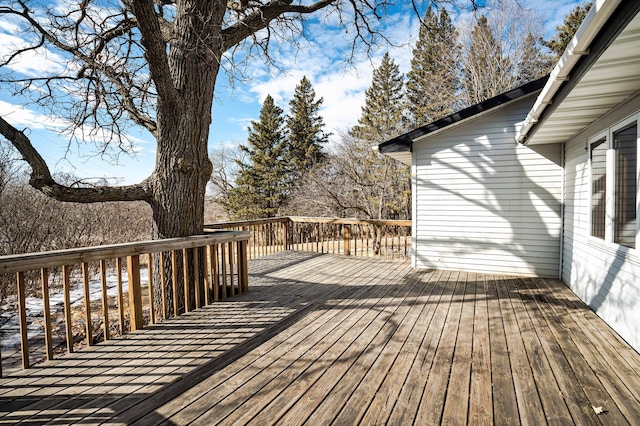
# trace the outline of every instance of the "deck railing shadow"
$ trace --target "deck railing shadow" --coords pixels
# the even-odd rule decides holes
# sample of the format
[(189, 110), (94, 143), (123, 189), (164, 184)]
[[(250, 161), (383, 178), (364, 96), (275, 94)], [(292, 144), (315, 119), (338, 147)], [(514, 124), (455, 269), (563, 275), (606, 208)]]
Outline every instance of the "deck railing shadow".
[[(205, 226), (205, 232), (216, 234), (167, 240), (132, 243), (0, 257), (0, 284), (10, 296), (4, 303), (0, 333), (0, 376), (20, 368), (26, 368), (42, 360), (50, 360), (61, 353), (74, 351), (74, 347), (87, 346), (189, 311), (247, 289), (247, 260), (286, 250), (406, 259), (410, 255), (411, 221), (294, 217), (282, 217), (248, 221), (219, 223)], [(34, 301), (40, 305), (34, 312)]]
[[(310, 333), (309, 345), (323, 341), (324, 333), (343, 333), (345, 355), (339, 357), (340, 368), (348, 369), (359, 357), (376, 356), (382, 342), (390, 340), (399, 327), (415, 323), (402, 319), (444, 298), (451, 304), (475, 304), (479, 301), (501, 300), (511, 304), (511, 297), (532, 305), (549, 301), (570, 309), (573, 303), (553, 296), (553, 289), (541, 280), (516, 277), (490, 276), (445, 271), (411, 270), (404, 264), (383, 259), (372, 269), (370, 259), (351, 258), (348, 262), (336, 261), (337, 256), (300, 252), (285, 252), (251, 264), (252, 291), (190, 312), (162, 323), (150, 325), (143, 330), (33, 368), (14, 385), (10, 394), (0, 393), (0, 413), (19, 417), (22, 413), (36, 413), (32, 420), (43, 423), (52, 420), (82, 422), (116, 421), (125, 424), (137, 422), (172, 424), (168, 416), (196, 395), (190, 393), (195, 387), (207, 389), (222, 385), (229, 374), (225, 369), (235, 363), (238, 368), (247, 368), (248, 364), (235, 362), (250, 354), (254, 359), (262, 356), (262, 346), (285, 339), (288, 332), (302, 321), (309, 327), (321, 327), (314, 317), (343, 316), (345, 320), (335, 321), (335, 327), (318, 333)], [(323, 374), (323, 366), (311, 362), (309, 368), (296, 373), (300, 379), (315, 380)], [(286, 369), (287, 347), (281, 344), (275, 350), (282, 352), (277, 365), (265, 364), (264, 368)], [(373, 339), (365, 338), (367, 328), (375, 323), (383, 325)], [(219, 408), (227, 413), (243, 401), (222, 402)], [(309, 359), (322, 355), (324, 346), (304, 353)], [(40, 379), (51, 379), (46, 387), (38, 388), (34, 383)], [(261, 394), (271, 392), (269, 387), (256, 387)], [(93, 390), (85, 387), (97, 380), (99, 386)], [(177, 396), (181, 400), (171, 405)]]
[[(51, 360), (62, 352), (72, 353), (79, 345), (89, 347), (100, 341), (141, 329), (170, 317), (175, 317), (248, 289), (247, 260), (248, 232), (218, 231), (197, 236), (7, 256), (0, 257), (0, 279), (2, 285), (16, 289), (8, 304), (14, 308), (3, 311), (4, 322), (0, 339), (5, 348), (1, 351), (0, 378), (5, 370), (25, 369), (42, 359)], [(15, 339), (19, 349), (11, 351), (11, 338)], [(15, 324), (14, 330), (9, 326)]]

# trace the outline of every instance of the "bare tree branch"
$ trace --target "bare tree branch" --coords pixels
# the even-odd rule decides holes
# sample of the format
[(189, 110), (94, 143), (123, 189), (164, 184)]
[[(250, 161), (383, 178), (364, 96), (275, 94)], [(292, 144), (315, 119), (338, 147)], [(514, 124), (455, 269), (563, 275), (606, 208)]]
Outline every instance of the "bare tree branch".
[[(34, 31), (39, 37), (39, 42), (18, 50), (11, 55), (1, 64), (0, 68), (8, 66), (21, 55), (27, 52), (36, 51), (44, 45), (45, 41), (78, 59), (84, 64), (78, 71), (75, 77), (68, 75), (54, 76), (24, 79), (12, 79), (6, 80), (13, 83), (28, 83), (22, 87), (24, 91), (32, 83), (40, 81), (49, 82), (55, 80), (77, 81), (86, 78), (94, 82), (97, 81), (93, 74), (87, 75), (87, 71), (93, 70), (98, 71), (103, 75), (116, 87), (118, 96), (123, 107), (129, 114), (131, 119), (137, 124), (145, 128), (154, 134), (156, 130), (156, 122), (137, 107), (135, 99), (131, 91), (131, 78), (127, 74), (103, 61), (102, 53), (107, 43), (121, 35), (127, 34), (135, 25), (135, 20), (125, 18), (114, 27), (94, 38), (98, 41), (96, 48), (87, 54), (82, 51), (79, 43), (75, 46), (63, 42), (63, 40), (45, 29), (31, 13), (24, 1), (17, 1), (22, 8), (21, 12), (7, 7), (0, 7), (0, 15), (16, 15), (26, 20)], [(79, 27), (80, 23), (76, 22), (74, 26)]]
[(274, 0), (265, 5), (260, 7), (249, 15), (232, 25), (226, 28), (222, 32), (224, 41), (222, 50), (226, 51), (251, 35), (267, 27), (271, 21), (286, 13), (309, 14), (317, 11), (337, 2), (339, 0), (322, 0), (313, 4), (308, 6), (296, 5), (292, 5), (292, 0)]
[(142, 43), (145, 48), (145, 55), (160, 100), (166, 103), (167, 107), (169, 108), (176, 103), (176, 89), (172, 81), (166, 49), (166, 46), (158, 18), (154, 9), (153, 3), (143, 0), (125, 0), (125, 4), (129, 7), (137, 19), (139, 28), (142, 35)]
[(33, 146), (24, 133), (18, 130), (0, 116), (0, 134), (10, 141), (20, 153), (31, 168), (30, 185), (52, 198), (62, 201), (85, 203), (113, 201), (146, 201), (150, 199), (145, 183), (135, 185), (123, 186), (70, 187), (58, 184), (53, 178), (45, 161)]

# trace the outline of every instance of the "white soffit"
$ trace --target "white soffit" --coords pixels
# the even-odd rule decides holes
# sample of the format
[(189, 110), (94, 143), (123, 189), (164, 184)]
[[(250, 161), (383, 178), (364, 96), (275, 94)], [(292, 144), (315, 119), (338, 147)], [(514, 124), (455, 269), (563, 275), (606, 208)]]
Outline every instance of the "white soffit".
[[(565, 142), (608, 112), (634, 95), (640, 90), (640, 13), (634, 18), (597, 60), (560, 104), (542, 122), (538, 124), (535, 132), (526, 139), (525, 144), (536, 144), (559, 143)], [(528, 128), (523, 129), (518, 136), (518, 141), (523, 141), (529, 129), (536, 124), (535, 120), (530, 120)], [(541, 103), (541, 98), (535, 103)], [(544, 96), (545, 90), (539, 97)], [(571, 78), (570, 74), (566, 77)], [(551, 102), (555, 101), (552, 97)]]
[(383, 154), (394, 159), (395, 160), (400, 162), (406, 165), (411, 166), (412, 164), (412, 152), (408, 151), (404, 151), (406, 152), (386, 152)]

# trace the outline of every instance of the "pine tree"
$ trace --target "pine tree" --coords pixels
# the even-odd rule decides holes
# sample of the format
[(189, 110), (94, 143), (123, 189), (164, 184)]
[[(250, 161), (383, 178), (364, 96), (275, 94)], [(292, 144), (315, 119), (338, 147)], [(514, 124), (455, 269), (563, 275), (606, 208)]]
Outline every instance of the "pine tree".
[(547, 47), (556, 55), (558, 60), (561, 57), (592, 5), (590, 2), (575, 7), (573, 11), (566, 15), (563, 24), (556, 27), (557, 33), (551, 40), (542, 43)]
[(366, 140), (370, 143), (380, 143), (399, 133), (402, 129), (402, 120), (404, 111), (403, 98), (404, 76), (400, 73), (398, 65), (390, 57), (386, 52), (380, 66), (374, 70), (371, 86), (365, 92), (365, 104), (362, 108), (362, 116), (358, 119), (358, 124), (352, 128), (350, 133), (357, 138)]
[(275, 216), (280, 208), (286, 201), (289, 191), (287, 185), (287, 171), (283, 160), (286, 137), (284, 126), (285, 120), (282, 109), (275, 105), (273, 98), (268, 94), (261, 109), (259, 121), (252, 121), (248, 131), (247, 145), (240, 145), (240, 150), (246, 153), (247, 161), (238, 161), (240, 168), (235, 187), (230, 191), (228, 211), (236, 218), (248, 218), (271, 217)]
[(460, 47), (458, 43), (458, 35), (445, 8), (441, 8), (439, 18), (429, 6), (420, 27), (418, 40), (414, 49), (406, 88), (409, 114), (409, 124), (413, 127), (425, 124), (447, 115), (458, 109), (459, 99), (458, 59), (460, 52)]
[(518, 75), (517, 77), (519, 85), (535, 80), (545, 75), (551, 70), (552, 64), (551, 58), (543, 53), (541, 47), (541, 40), (529, 32), (526, 35), (524, 41), (524, 46), (518, 66)]
[(408, 167), (372, 149), (372, 145), (388, 139), (402, 130), (404, 110), (403, 89), (403, 77), (398, 67), (387, 53), (383, 58), (381, 65), (374, 70), (371, 86), (366, 90), (366, 100), (358, 124), (351, 129), (348, 136), (344, 136), (331, 163), (332, 181), (336, 183), (333, 188), (325, 188), (325, 192), (331, 192), (326, 198), (342, 207), (341, 214), (362, 216), (376, 219), (406, 217), (410, 204), (410, 172)]
[(324, 159), (323, 146), (328, 140), (329, 135), (324, 133), (323, 129), (324, 125), (323, 119), (319, 114), (319, 110), (323, 102), (323, 98), (316, 99), (316, 94), (309, 80), (304, 76), (296, 87), (294, 95), (289, 104), (290, 108), (290, 114), (286, 119), (287, 128), (289, 133), (287, 151), (287, 161), (291, 168), (290, 175), (295, 181), (305, 174)]

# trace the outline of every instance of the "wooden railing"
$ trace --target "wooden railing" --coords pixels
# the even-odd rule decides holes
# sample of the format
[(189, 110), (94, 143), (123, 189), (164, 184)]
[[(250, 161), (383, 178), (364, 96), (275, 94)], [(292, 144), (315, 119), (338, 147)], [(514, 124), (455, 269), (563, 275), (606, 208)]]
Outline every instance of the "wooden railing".
[[(145, 323), (154, 323), (248, 290), (247, 253), (249, 232), (218, 231), (196, 236), (9, 256), (0, 257), (0, 280), (4, 285), (13, 282), (17, 289), (15, 301), (19, 327), (20, 353), (22, 369), (30, 366), (30, 346), (43, 348), (41, 357), (49, 360), (54, 358), (53, 327), (64, 329), (64, 336), (57, 336), (57, 341), (69, 352), (74, 351), (74, 340), (78, 337), (88, 345), (130, 331), (142, 329)], [(43, 300), (41, 317), (27, 316), (27, 297)], [(63, 301), (61, 310), (52, 309), (50, 298), (54, 286), (60, 290)], [(116, 282), (117, 295), (108, 296), (108, 281)], [(91, 283), (98, 283), (98, 297), (91, 299)], [(80, 296), (81, 303), (72, 304), (71, 293)], [(126, 258), (127, 280), (123, 279), (124, 262)], [(37, 337), (28, 338), (35, 326)], [(128, 285), (128, 295), (124, 292), (123, 282)], [(2, 370), (0, 361), (0, 378)]]
[(221, 229), (244, 230), (250, 232), (249, 249), (249, 257), (254, 258), (286, 250), (296, 250), (362, 256), (377, 256), (402, 259), (410, 258), (411, 244), (411, 220), (369, 220), (302, 217), (278, 217), (276, 218), (224, 222), (206, 225), (205, 229)]

